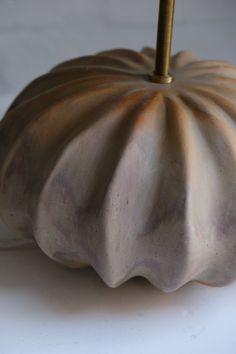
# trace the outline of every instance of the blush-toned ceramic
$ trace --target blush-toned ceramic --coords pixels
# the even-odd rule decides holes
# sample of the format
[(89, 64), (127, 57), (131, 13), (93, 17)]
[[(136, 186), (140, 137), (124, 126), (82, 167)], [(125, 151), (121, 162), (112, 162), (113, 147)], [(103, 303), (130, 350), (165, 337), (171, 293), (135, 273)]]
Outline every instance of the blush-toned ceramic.
[[(14, 101), (0, 124), (0, 218), (20, 243), (34, 239), (40, 248), (51, 258), (70, 267), (92, 266), (109, 286), (115, 287), (134, 276), (142, 276), (164, 291), (173, 291), (192, 279), (212, 285), (223, 285), (235, 279), (236, 275), (236, 67), (224, 62), (200, 60), (189, 52), (182, 52), (171, 58), (171, 71), (174, 78), (172, 84), (162, 85), (151, 81), (151, 76), (154, 65), (155, 50), (146, 47), (140, 52), (124, 49), (117, 49), (68, 61), (58, 66), (26, 87)], [(13, 239), (1, 241), (4, 247), (13, 244)]]

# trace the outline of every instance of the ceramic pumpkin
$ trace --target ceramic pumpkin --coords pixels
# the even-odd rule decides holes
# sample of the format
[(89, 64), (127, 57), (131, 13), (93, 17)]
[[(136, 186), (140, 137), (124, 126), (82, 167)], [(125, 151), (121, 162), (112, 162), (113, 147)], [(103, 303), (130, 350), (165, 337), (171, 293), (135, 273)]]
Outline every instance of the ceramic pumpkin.
[(139, 53), (125, 49), (109, 51), (63, 63), (33, 82), (17, 97), (1, 122), (0, 131), (0, 161), (1, 165), (0, 204), (1, 220), (23, 239), (33, 237), (43, 251), (55, 260), (72, 267), (92, 265), (109, 286), (115, 286), (136, 275), (144, 276), (157, 286), (166, 291), (174, 290), (188, 281), (194, 279), (212, 284), (221, 284), (233, 278), (236, 273), (236, 211), (236, 68), (229, 64), (213, 61), (201, 61), (188, 52), (181, 52), (172, 58), (171, 67), (175, 80), (167, 86), (151, 82), (149, 78), (155, 55), (154, 50), (147, 48)]
[[(236, 273), (236, 67), (224, 62), (200, 60), (189, 52), (181, 52), (171, 58), (171, 71), (174, 81), (166, 86), (150, 79), (155, 59), (155, 49), (145, 48), (141, 52), (125, 49), (116, 49), (68, 61), (57, 66), (48, 73), (32, 82), (14, 101), (0, 124), (0, 218), (22, 242), (34, 239), (41, 249), (54, 260), (70, 267), (92, 266), (109, 286), (115, 287), (134, 276), (142, 276), (164, 291), (173, 291), (192, 279), (212, 285), (222, 285), (234, 280)], [(11, 245), (10, 240), (4, 242), (4, 246)]]

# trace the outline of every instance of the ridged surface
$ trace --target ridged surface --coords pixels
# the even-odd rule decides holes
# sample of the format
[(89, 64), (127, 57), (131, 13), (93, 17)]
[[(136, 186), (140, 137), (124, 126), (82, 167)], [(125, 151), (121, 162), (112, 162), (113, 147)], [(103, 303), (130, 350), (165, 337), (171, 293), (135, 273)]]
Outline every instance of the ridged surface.
[(92, 265), (108, 285), (113, 287), (136, 275), (144, 276), (163, 291), (173, 291), (192, 279), (213, 285), (223, 285), (235, 279), (236, 273), (236, 67), (227, 63), (216, 61), (200, 61), (190, 52), (181, 52), (172, 58), (171, 67), (175, 81), (169, 85), (159, 85), (150, 81), (149, 76), (153, 69), (155, 52), (149, 47), (139, 52), (123, 49), (107, 51), (96, 55), (79, 58), (60, 64), (47, 74), (35, 80), (16, 98), (0, 124), (0, 217), (21, 241), (35, 238), (36, 242), (47, 255), (59, 262), (72, 267)]

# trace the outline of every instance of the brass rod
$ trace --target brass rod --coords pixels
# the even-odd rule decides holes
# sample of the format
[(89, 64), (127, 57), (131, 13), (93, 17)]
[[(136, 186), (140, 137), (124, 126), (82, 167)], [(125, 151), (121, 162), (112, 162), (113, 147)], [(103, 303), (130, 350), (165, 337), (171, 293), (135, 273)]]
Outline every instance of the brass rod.
[(153, 81), (160, 83), (166, 84), (172, 82), (172, 78), (169, 71), (170, 64), (171, 48), (174, 14), (175, 0), (160, 0), (159, 11), (158, 30), (157, 39), (156, 54), (155, 69), (153, 79)]

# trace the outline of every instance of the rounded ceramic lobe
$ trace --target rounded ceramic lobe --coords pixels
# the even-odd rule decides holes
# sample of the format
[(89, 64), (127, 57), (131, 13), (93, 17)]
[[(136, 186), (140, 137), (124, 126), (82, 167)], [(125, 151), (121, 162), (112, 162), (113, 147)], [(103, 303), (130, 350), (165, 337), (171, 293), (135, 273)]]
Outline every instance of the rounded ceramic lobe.
[(150, 82), (150, 75), (153, 71), (155, 51), (148, 47), (140, 52), (124, 49), (116, 49), (68, 61), (57, 66), (24, 89), (14, 101), (0, 124), (0, 214), (2, 221), (12, 229), (19, 239), (33, 238), (46, 254), (57, 261), (72, 267), (92, 265), (108, 285), (115, 287), (133, 276), (142, 275), (164, 291), (173, 291), (192, 279), (214, 285), (221, 285), (233, 280), (236, 274), (236, 187), (236, 67), (224, 62), (199, 60), (191, 52), (182, 52), (171, 58), (171, 68), (175, 80), (167, 86)]

